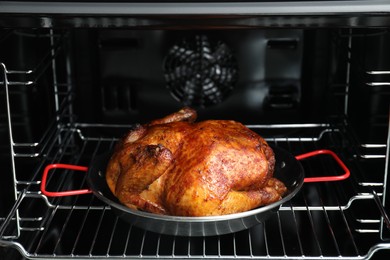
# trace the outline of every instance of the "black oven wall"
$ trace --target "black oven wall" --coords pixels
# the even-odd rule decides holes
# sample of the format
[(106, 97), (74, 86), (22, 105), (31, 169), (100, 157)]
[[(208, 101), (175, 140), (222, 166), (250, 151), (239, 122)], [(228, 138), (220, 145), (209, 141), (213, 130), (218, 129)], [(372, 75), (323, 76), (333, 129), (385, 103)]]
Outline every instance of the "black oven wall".
[[(75, 30), (72, 35), (74, 57), (76, 92), (76, 109), (81, 122), (144, 122), (169, 113), (185, 105), (197, 108), (201, 118), (228, 118), (251, 124), (258, 122), (271, 123), (323, 122), (334, 116), (345, 115), (355, 127), (359, 136), (368, 142), (376, 142), (375, 137), (384, 140), (386, 127), (376, 127), (378, 118), (379, 111), (386, 111), (387, 96), (383, 94), (382, 88), (371, 88), (367, 86), (370, 81), (381, 80), (380, 76), (368, 75), (367, 70), (388, 67), (388, 51), (381, 51), (388, 42), (388, 32), (384, 29), (372, 30), (328, 29), (283, 29), (273, 30), (260, 29), (256, 30), (169, 31), (153, 30), (146, 31), (132, 30)], [(201, 45), (211, 45), (209, 52), (217, 58), (219, 45), (225, 43), (232, 57), (231, 61), (218, 60), (213, 64), (205, 64), (203, 68), (194, 66), (195, 62), (209, 62), (202, 54)], [(186, 96), (182, 93), (195, 91), (199, 83), (209, 81), (209, 92), (201, 90), (194, 96)], [(216, 68), (223, 68), (226, 75), (216, 74)], [(88, 106), (84, 106), (84, 96), (90, 97)], [(351, 96), (346, 99), (341, 95), (351, 91)], [(203, 36), (207, 39), (202, 42), (195, 39)], [(196, 81), (196, 76), (202, 76), (204, 81)], [(351, 55), (352, 51), (363, 55)], [(224, 93), (216, 97), (216, 93)]]
[[(168, 113), (185, 105), (196, 107), (202, 118), (231, 118), (251, 125), (260, 119), (263, 123), (282, 122), (321, 122), (329, 113), (326, 101), (323, 97), (331, 77), (329, 69), (337, 58), (332, 41), (335, 36), (331, 30), (259, 30), (172, 31), (104, 30), (76, 30), (73, 34), (73, 39), (76, 46), (73, 50), (77, 59), (73, 61), (75, 68), (75, 79), (80, 97), (89, 96), (91, 103), (85, 108), (81, 99), (77, 109), (83, 121), (105, 121), (109, 122), (146, 121)], [(199, 90), (200, 83), (207, 86)], [(229, 59), (220, 54), (228, 53)]]

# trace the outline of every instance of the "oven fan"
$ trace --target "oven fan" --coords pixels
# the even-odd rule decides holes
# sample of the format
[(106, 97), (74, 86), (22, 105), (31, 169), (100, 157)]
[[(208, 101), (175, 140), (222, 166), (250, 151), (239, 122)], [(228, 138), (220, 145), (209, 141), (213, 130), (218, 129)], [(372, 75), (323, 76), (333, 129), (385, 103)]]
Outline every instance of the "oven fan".
[(182, 39), (180, 42), (171, 47), (164, 63), (164, 72), (167, 86), (174, 97), (185, 105), (199, 107), (203, 107), (217, 104), (225, 100), (232, 90), (237, 80), (237, 63), (231, 51), (227, 45), (220, 41), (213, 41), (205, 35), (196, 35), (191, 37)]

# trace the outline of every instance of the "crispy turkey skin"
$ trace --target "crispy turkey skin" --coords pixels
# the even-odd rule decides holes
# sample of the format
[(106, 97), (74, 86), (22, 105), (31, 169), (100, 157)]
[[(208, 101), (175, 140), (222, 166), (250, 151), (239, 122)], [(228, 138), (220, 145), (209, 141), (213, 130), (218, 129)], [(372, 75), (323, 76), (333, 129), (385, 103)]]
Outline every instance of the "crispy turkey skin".
[(272, 150), (263, 138), (240, 123), (226, 120), (211, 120), (196, 122), (196, 111), (190, 108), (183, 108), (182, 110), (144, 125), (140, 125), (130, 132), (118, 142), (108, 164), (106, 172), (106, 180), (110, 189), (120, 202), (131, 208), (154, 213), (181, 216), (208, 216), (230, 214), (245, 211), (280, 200), (286, 189), (284, 184), (273, 177), (275, 158)]

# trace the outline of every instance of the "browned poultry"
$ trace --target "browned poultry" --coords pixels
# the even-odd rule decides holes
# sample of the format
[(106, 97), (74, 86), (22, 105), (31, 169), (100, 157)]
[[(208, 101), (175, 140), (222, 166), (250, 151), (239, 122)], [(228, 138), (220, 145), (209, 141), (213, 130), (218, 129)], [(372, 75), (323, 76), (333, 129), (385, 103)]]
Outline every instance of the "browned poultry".
[(286, 189), (284, 184), (273, 177), (275, 160), (273, 152), (264, 139), (240, 123), (234, 121), (220, 120), (210, 120), (199, 122), (194, 122), (197, 116), (194, 110), (189, 108), (185, 108), (168, 116), (137, 127), (126, 135), (117, 145), (107, 167), (106, 178), (109, 187), (121, 203), (131, 208), (161, 214), (184, 216), (205, 216), (231, 214), (248, 210), (280, 200)]

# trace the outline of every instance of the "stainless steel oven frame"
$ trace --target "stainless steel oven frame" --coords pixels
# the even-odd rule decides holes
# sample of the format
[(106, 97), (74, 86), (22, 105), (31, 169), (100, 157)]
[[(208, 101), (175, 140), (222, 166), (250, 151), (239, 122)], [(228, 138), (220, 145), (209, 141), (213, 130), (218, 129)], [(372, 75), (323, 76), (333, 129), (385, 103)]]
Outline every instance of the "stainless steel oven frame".
[[(290, 202), (284, 204), (276, 214), (267, 221), (248, 230), (223, 236), (203, 237), (180, 237), (157, 234), (133, 227), (123, 222), (104, 204), (92, 195), (82, 195), (70, 198), (48, 198), (39, 191), (40, 178), (45, 165), (55, 162), (87, 165), (96, 155), (112, 148), (118, 139), (117, 135), (95, 135), (113, 130), (123, 132), (137, 122), (125, 124), (95, 123), (78, 121), (73, 108), (75, 93), (68, 38), (75, 28), (186, 29), (214, 29), (321, 28), (350, 29), (346, 49), (351, 49), (355, 29), (365, 28), (387, 32), (390, 27), (390, 4), (385, 1), (350, 1), (261, 2), (153, 3), (101, 3), (54, 2), (50, 3), (24, 2), (0, 2), (0, 26), (4, 29), (0, 41), (15, 33), (25, 33), (25, 29), (34, 28), (40, 32), (29, 36), (43, 41), (48, 47), (45, 54), (30, 68), (9, 67), (5, 62), (0, 65), (0, 82), (2, 103), (1, 126), (10, 139), (6, 146), (10, 168), (5, 174), (11, 177), (12, 187), (7, 199), (12, 201), (9, 211), (0, 217), (0, 246), (9, 251), (15, 251), (25, 259), (158, 259), (163, 258), (218, 259), (367, 259), (389, 255), (390, 249), (389, 220), (387, 214), (389, 210), (389, 137), (377, 143), (360, 143), (343, 116), (349, 114), (350, 91), (354, 83), (350, 81), (350, 62), (345, 63), (347, 73), (344, 82), (333, 85), (330, 91), (339, 104), (343, 115), (328, 122), (279, 124), (249, 124), (250, 128), (262, 134), (270, 144), (287, 149), (293, 155), (320, 148), (331, 148), (343, 159), (351, 170), (351, 178), (341, 183), (321, 183), (305, 185), (301, 192)], [(34, 142), (18, 140), (18, 133), (25, 125), (14, 100), (22, 95), (20, 89), (39, 89), (42, 84), (48, 84), (52, 106), (51, 117)], [(365, 86), (387, 97), (390, 78), (389, 67), (372, 67), (364, 70)], [(76, 172), (56, 171), (49, 179), (52, 188), (58, 190), (70, 187), (82, 187), (86, 184), (83, 176)], [(340, 170), (326, 158), (304, 162), (305, 171), (311, 174), (336, 175)], [(390, 130), (389, 114), (378, 114), (378, 125)], [(371, 165), (375, 165), (375, 174), (370, 174)]]

